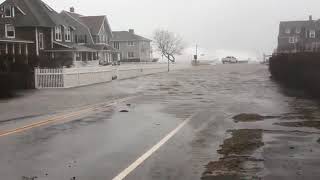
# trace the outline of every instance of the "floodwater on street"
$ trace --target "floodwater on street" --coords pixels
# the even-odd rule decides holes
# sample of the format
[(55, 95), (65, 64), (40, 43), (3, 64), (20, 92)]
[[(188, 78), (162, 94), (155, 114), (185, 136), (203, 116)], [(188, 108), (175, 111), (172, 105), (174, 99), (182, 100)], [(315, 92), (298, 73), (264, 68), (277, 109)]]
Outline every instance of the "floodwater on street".
[[(188, 69), (102, 84), (66, 90), (46, 90), (29, 92), (28, 96), (0, 102), (0, 132), (21, 127), (49, 117), (50, 115), (68, 110), (66, 103), (73, 111), (87, 104), (98, 104), (93, 108), (76, 117), (69, 117), (51, 124), (46, 124), (0, 137), (0, 179), (9, 180), (71, 180), (112, 179), (121, 173), (187, 119), (191, 119), (169, 139), (128, 174), (125, 179), (132, 180), (193, 180), (202, 179), (206, 180), (227, 179), (320, 179), (318, 168), (320, 164), (320, 121), (318, 121), (320, 114), (319, 104), (300, 92), (287, 89), (271, 80), (267, 66), (258, 64), (236, 64), (232, 65), (201, 66)], [(96, 103), (108, 103), (112, 95), (118, 98), (131, 97), (126, 100), (110, 105)], [(32, 105), (25, 99), (36, 99)], [(43, 108), (49, 101), (51, 109)], [(11, 111), (5, 105), (10, 104)], [(68, 101), (68, 96), (73, 98)]]

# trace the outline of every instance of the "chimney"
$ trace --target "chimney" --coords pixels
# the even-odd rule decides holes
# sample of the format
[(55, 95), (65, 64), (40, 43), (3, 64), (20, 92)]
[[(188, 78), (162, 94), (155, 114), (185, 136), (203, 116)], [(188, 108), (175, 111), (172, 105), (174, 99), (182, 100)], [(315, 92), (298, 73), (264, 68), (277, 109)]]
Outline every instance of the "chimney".
[(75, 8), (74, 7), (70, 7), (70, 11), (71, 13), (75, 13)]
[(129, 32), (133, 34), (134, 34), (134, 29), (129, 29)]
[(313, 19), (311, 14), (309, 17), (309, 21), (312, 21)]

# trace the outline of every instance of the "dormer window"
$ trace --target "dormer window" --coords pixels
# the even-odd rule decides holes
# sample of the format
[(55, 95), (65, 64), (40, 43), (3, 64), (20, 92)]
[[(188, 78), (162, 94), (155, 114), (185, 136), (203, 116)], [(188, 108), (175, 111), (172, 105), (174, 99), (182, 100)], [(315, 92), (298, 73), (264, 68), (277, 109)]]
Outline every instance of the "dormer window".
[(135, 46), (135, 42), (133, 41), (129, 41), (128, 44), (128, 46)]
[(70, 42), (71, 42), (71, 28), (69, 27), (65, 29), (65, 41)]
[(311, 38), (315, 38), (316, 37), (316, 33), (315, 30), (310, 30), (309, 37)]
[(61, 26), (56, 26), (55, 29), (55, 40), (58, 41), (62, 41), (62, 33)]
[(286, 28), (285, 31), (286, 34), (290, 34), (291, 33), (291, 29), (290, 28)]
[(15, 38), (15, 29), (13, 25), (11, 24), (6, 24), (5, 27), (5, 31), (6, 35), (5, 33), (6, 38)]
[(8, 6), (4, 6), (4, 17), (9, 18), (10, 17), (14, 17), (15, 13), (14, 11), (14, 7), (13, 6), (7, 5)]

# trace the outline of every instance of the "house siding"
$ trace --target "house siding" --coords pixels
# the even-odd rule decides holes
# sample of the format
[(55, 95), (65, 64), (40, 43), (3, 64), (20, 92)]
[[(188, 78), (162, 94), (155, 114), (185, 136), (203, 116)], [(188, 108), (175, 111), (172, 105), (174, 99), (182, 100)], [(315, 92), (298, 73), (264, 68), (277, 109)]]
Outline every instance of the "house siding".
[[(278, 43), (277, 52), (281, 53), (292, 52), (314, 51), (319, 51), (320, 49), (320, 22), (318, 21), (308, 20), (310, 21), (300, 21), (284, 22), (280, 23), (279, 30)], [(310, 35), (310, 30), (314, 30), (316, 34), (315, 33), (315, 38), (311, 38)], [(298, 42), (292, 43), (289, 42), (290, 38), (296, 38)], [(300, 32), (296, 32), (296, 29), (300, 29)], [(286, 30), (290, 30), (290, 33), (286, 33)]]
[[(150, 55), (151, 49), (150, 42), (146, 41), (133, 41), (135, 44), (135, 46), (129, 46), (127, 43), (131, 41), (125, 41), (119, 42), (115, 41), (112, 44), (114, 45), (115, 42), (118, 43), (119, 43), (120, 47), (119, 50), (121, 54), (121, 60), (122, 62), (139, 61), (137, 62), (144, 61), (150, 61), (151, 59)], [(129, 58), (128, 55), (129, 52), (133, 52), (134, 54), (134, 58)]]

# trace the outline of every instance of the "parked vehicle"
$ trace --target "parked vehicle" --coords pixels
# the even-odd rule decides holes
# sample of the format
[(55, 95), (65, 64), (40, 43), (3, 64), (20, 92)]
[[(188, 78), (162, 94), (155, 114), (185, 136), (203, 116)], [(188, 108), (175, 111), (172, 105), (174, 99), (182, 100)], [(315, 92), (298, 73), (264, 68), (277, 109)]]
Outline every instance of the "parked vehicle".
[(238, 63), (238, 62), (237, 58), (236, 58), (232, 56), (228, 56), (224, 58), (223, 57), (222, 62), (223, 64), (230, 63)]

